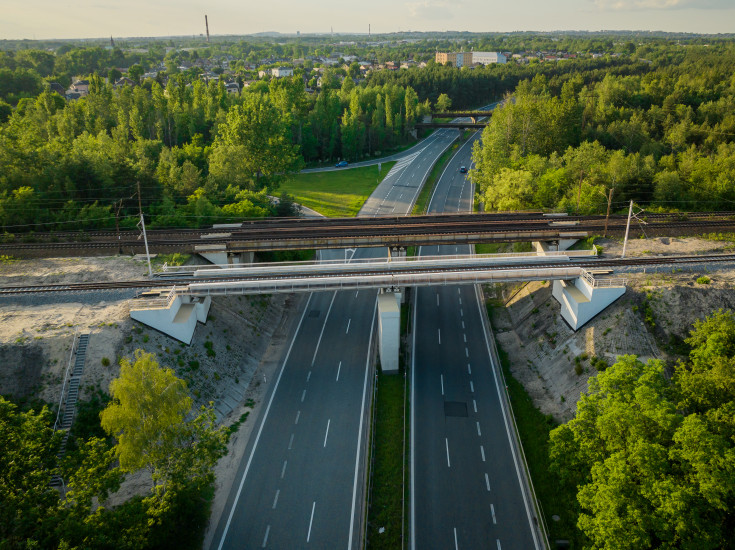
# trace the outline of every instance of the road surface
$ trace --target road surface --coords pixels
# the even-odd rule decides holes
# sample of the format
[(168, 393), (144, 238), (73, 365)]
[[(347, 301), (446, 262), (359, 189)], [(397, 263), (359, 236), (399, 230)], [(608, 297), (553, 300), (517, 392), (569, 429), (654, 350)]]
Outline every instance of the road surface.
[[(523, 485), (516, 448), (512, 445), (507, 411), (503, 409), (497, 373), (491, 360), (478, 293), (473, 285), (418, 288), (415, 295), (412, 379), (411, 450), (411, 548), (415, 550), (432, 549), (463, 549), (524, 550), (540, 548), (532, 524), (532, 508)], [(471, 166), (471, 145), (481, 134), (477, 134), (463, 145), (449, 163), (436, 188), (428, 211), (433, 213), (471, 211), (473, 189), (467, 175), (459, 172), (460, 166)], [(438, 254), (471, 253), (470, 246), (421, 247), (420, 254)]]
[[(267, 548), (359, 548), (362, 535), (365, 474), (366, 417), (372, 381), (370, 342), (375, 325), (376, 291), (315, 293), (310, 296), (277, 377), (258, 418), (223, 513), (214, 535), (212, 549)], [(361, 215), (402, 214), (409, 212), (433, 163), (458, 135), (456, 131), (444, 130), (435, 133), (394, 167), (362, 209)], [(323, 251), (319, 257), (326, 259), (350, 257), (351, 251)], [(386, 255), (386, 249), (362, 249), (354, 253), (359, 257)]]

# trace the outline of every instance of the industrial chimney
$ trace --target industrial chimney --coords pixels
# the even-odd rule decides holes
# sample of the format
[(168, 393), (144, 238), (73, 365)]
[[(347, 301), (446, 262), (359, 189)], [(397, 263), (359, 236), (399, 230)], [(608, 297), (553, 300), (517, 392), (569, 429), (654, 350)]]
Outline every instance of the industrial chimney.
[(209, 36), (208, 19), (206, 13), (205, 15), (205, 25), (206, 29), (207, 43), (209, 43)]

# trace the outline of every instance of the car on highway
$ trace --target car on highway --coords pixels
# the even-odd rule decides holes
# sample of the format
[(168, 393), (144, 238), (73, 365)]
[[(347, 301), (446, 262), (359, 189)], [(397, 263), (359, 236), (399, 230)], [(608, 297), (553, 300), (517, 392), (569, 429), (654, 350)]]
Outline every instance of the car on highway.
[(346, 167), (348, 166), (348, 162), (346, 161), (340, 161), (334, 166), (337, 168)]
[(464, 174), (467, 173), (467, 169), (466, 166), (461, 166), (459, 171)]

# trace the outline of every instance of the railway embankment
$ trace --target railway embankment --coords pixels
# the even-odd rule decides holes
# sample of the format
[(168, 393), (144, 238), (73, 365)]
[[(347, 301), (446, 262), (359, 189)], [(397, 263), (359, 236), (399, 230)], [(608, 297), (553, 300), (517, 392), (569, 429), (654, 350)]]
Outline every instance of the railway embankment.
[[(673, 267), (658, 267), (652, 270), (629, 269), (623, 274), (628, 280), (628, 287), (624, 296), (576, 332), (560, 318), (558, 302), (551, 297), (551, 282), (533, 282), (523, 285), (497, 285), (487, 290), (486, 295), (492, 298), (492, 319), (497, 341), (508, 355), (513, 376), (521, 382), (541, 412), (551, 415), (558, 421), (566, 421), (573, 415), (580, 394), (586, 390), (588, 379), (615, 362), (618, 355), (635, 354), (643, 359), (654, 358), (675, 361), (685, 349), (683, 343), (694, 322), (721, 308), (735, 309), (735, 270), (732, 265), (700, 264), (684, 269)], [(732, 252), (733, 242), (698, 238), (653, 238), (630, 240), (627, 247), (626, 257), (647, 257), (673, 254), (702, 255)], [(622, 243), (616, 239), (599, 239), (596, 244), (601, 246), (605, 257), (617, 257), (622, 251)]]

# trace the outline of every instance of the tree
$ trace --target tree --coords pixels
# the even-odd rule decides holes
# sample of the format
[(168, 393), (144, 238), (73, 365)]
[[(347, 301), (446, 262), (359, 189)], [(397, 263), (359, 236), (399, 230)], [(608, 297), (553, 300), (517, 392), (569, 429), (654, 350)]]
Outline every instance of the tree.
[(127, 358), (121, 360), (120, 376), (110, 383), (111, 402), (101, 414), (102, 429), (117, 439), (116, 450), (122, 471), (132, 472), (144, 467), (154, 470), (174, 450), (179, 428), (193, 405), (184, 382), (176, 377), (173, 370), (159, 367), (154, 354), (136, 350), (134, 363)]
[(140, 79), (145, 72), (142, 66), (138, 64), (133, 64), (128, 70), (128, 77), (134, 82), (138, 84), (140, 83)]
[(260, 179), (265, 175), (271, 182), (284, 174), (296, 171), (300, 166), (298, 147), (291, 144), (289, 133), (289, 117), (280, 114), (267, 95), (254, 93), (245, 95), (242, 105), (235, 105), (228, 112), (225, 122), (218, 126), (218, 135), (213, 145), (210, 160), (210, 174), (219, 187), (225, 187), (230, 184), (251, 188), (260, 188)]
[(550, 449), (552, 464), (564, 482), (576, 489), (580, 507), (578, 526), (591, 543), (591, 548), (608, 549), (684, 548), (710, 549), (734, 547), (735, 523), (732, 512), (735, 506), (735, 360), (735, 318), (732, 313), (719, 311), (704, 321), (696, 323), (688, 344), (693, 347), (688, 361), (678, 364), (673, 379), (666, 379), (662, 362), (652, 360), (644, 364), (632, 356), (624, 356), (614, 365), (589, 382), (589, 391), (579, 400), (575, 418), (551, 432)]
[(445, 93), (441, 93), (437, 98), (435, 107), (437, 112), (444, 112), (450, 109), (452, 104), (451, 98)]
[(53, 530), (55, 513), (59, 498), (58, 492), (49, 486), (52, 474), (56, 473), (56, 456), (61, 440), (61, 432), (54, 433), (50, 427), (51, 415), (45, 406), (40, 412), (18, 412), (16, 406), (0, 397), (0, 539), (4, 548), (31, 548), (45, 543)]
[(146, 467), (151, 471), (157, 495), (162, 498), (167, 490), (193, 485), (202, 488), (213, 480), (211, 469), (219, 458), (226, 452), (226, 437), (224, 429), (215, 429), (213, 410), (204, 408), (192, 420), (185, 420), (191, 412), (192, 400), (188, 394), (185, 382), (177, 377), (171, 369), (160, 367), (154, 354), (138, 349), (135, 353), (135, 362), (125, 358), (121, 360), (120, 376), (110, 384), (112, 400), (100, 415), (102, 427), (109, 434), (117, 438), (115, 452), (119, 459), (121, 471), (131, 472)]

